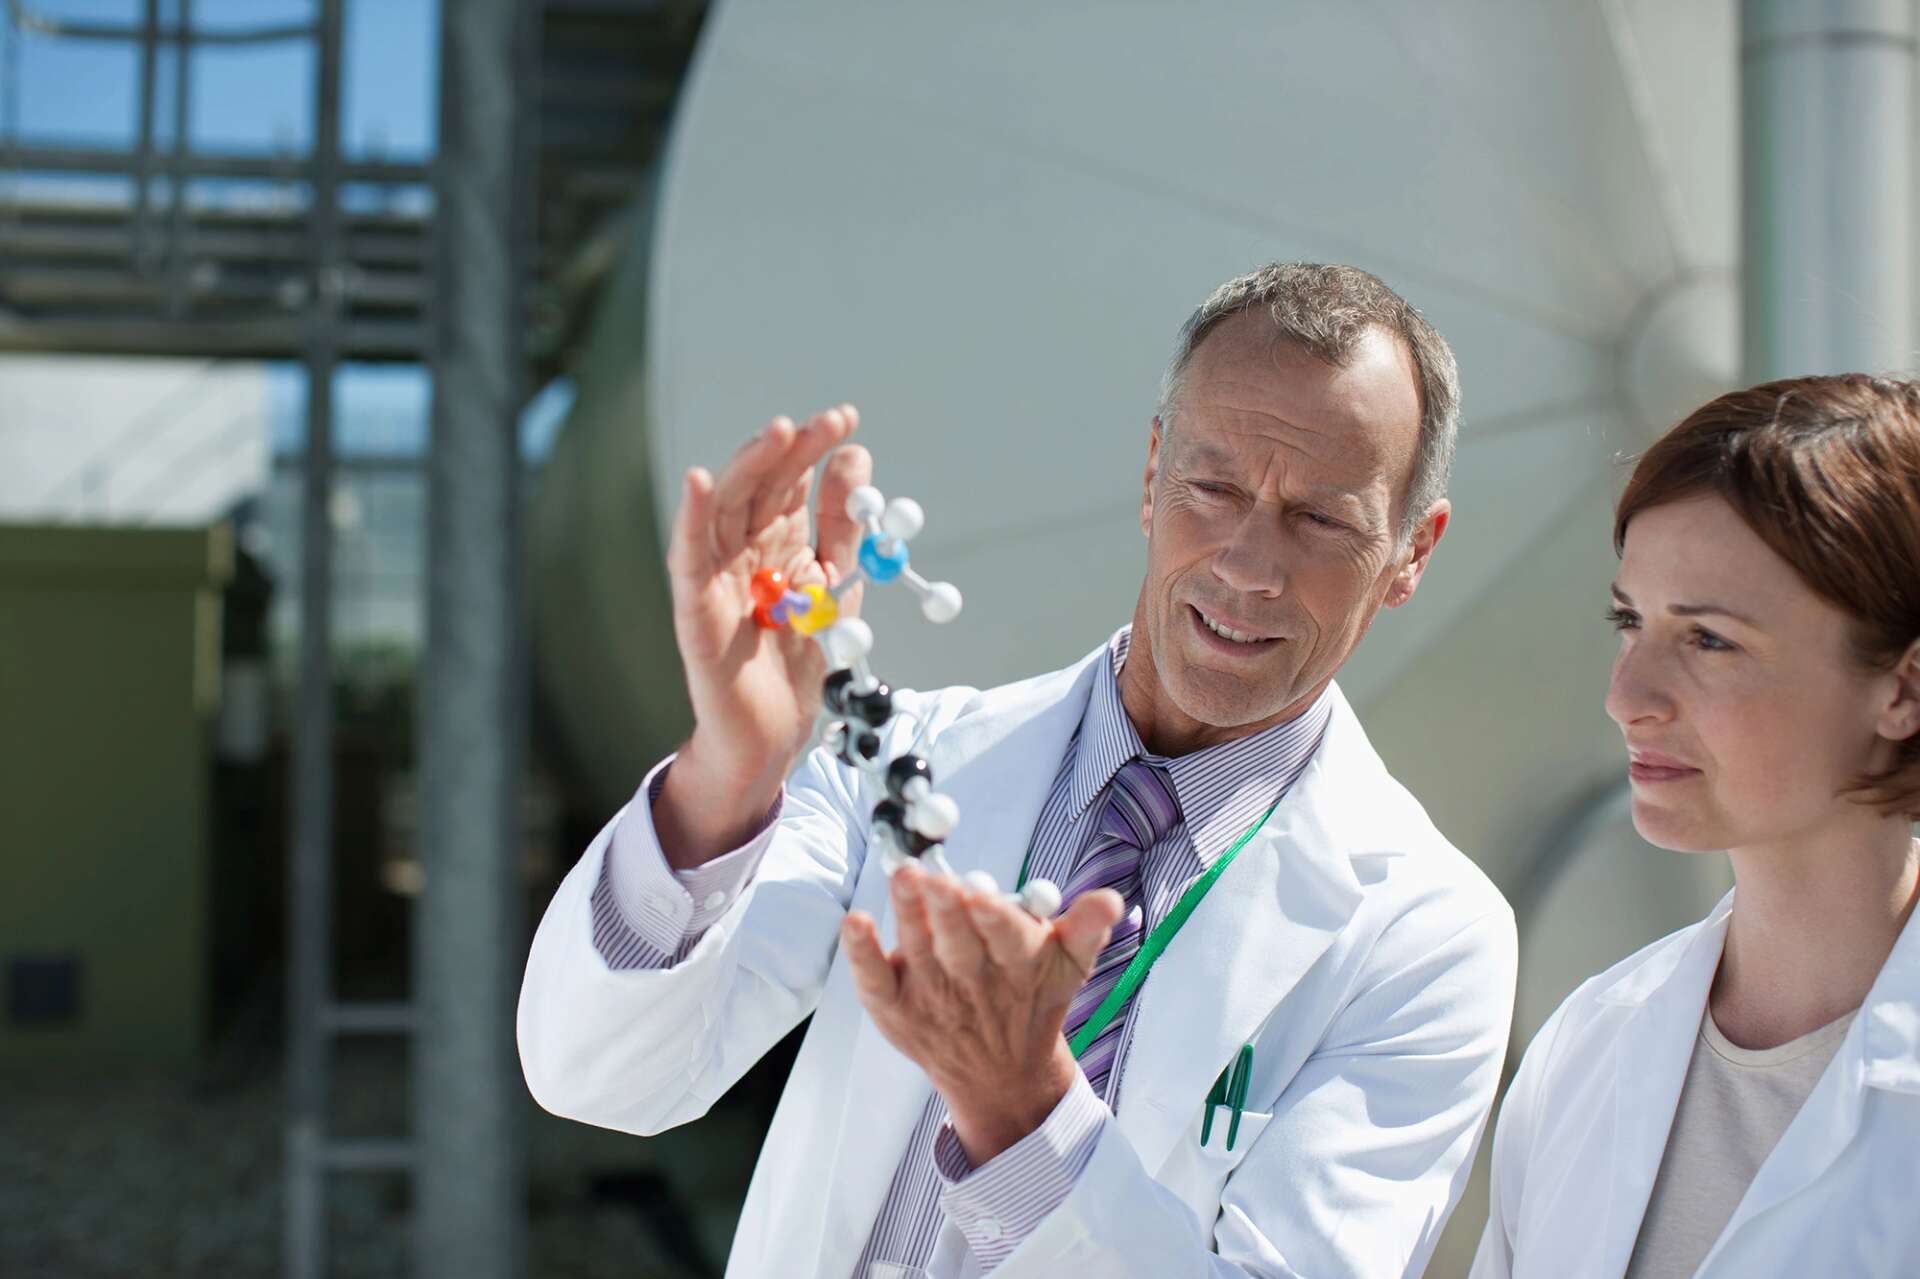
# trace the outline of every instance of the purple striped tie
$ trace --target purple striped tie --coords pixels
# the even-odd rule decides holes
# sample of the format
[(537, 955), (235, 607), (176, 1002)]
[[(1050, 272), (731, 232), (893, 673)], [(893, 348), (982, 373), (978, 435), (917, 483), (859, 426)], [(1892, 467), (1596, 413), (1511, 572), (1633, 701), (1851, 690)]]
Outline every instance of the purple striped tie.
[[(1063, 893), (1063, 907), (1088, 891), (1104, 887), (1116, 890), (1126, 902), (1127, 911), (1096, 960), (1090, 976), (1070, 1004), (1062, 1032), (1071, 1040), (1113, 989), (1143, 942), (1144, 897), (1141, 872), (1144, 855), (1180, 821), (1181, 813), (1171, 782), (1157, 769), (1136, 756), (1120, 768), (1106, 788), (1104, 802), (1079, 861)], [(1126, 1018), (1123, 1009), (1079, 1056), (1082, 1069), (1096, 1094), (1104, 1096)]]

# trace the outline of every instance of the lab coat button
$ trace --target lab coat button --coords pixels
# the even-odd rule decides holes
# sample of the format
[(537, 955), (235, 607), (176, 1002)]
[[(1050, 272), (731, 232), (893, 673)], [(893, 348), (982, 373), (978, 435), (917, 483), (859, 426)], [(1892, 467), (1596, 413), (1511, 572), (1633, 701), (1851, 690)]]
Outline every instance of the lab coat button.
[(725, 892), (717, 890), (706, 896), (703, 904), (705, 909), (710, 911), (717, 910), (726, 904), (728, 898)]
[(981, 1218), (975, 1225), (975, 1232), (982, 1241), (990, 1243), (999, 1241), (1003, 1237), (1004, 1231), (1002, 1225), (996, 1218)]

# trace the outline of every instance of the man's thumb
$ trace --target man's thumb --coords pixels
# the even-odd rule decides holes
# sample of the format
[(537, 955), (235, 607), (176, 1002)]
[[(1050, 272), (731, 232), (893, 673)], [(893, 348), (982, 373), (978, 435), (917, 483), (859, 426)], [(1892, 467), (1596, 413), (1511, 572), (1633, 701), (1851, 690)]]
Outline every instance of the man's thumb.
[(1083, 977), (1090, 972), (1096, 959), (1125, 911), (1124, 899), (1112, 889), (1099, 889), (1079, 896), (1065, 912), (1054, 920), (1054, 933), (1056, 939)]

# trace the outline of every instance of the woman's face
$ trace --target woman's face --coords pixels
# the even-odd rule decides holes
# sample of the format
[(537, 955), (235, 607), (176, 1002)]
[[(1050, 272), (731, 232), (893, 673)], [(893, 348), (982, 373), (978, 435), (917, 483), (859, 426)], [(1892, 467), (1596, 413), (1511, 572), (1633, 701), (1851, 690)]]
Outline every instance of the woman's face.
[(1894, 746), (1878, 729), (1897, 684), (1894, 676), (1863, 668), (1849, 648), (1850, 619), (1818, 596), (1716, 495), (1650, 508), (1634, 516), (1627, 530), (1612, 615), (1621, 635), (1606, 702), (1607, 713), (1620, 725), (1629, 752), (1634, 824), (1645, 839), (1670, 850), (1701, 851), (1795, 842), (1840, 823), (1872, 820), (1874, 812), (1839, 794), (1854, 779), (1892, 764)]

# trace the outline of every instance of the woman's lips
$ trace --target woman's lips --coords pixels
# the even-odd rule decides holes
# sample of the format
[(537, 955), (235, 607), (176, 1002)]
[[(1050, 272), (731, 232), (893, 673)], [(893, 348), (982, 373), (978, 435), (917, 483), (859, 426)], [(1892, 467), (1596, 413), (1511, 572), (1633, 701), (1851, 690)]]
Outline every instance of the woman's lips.
[(1701, 770), (1669, 757), (1651, 752), (1630, 754), (1629, 774), (1632, 781), (1642, 783), (1660, 783), (1677, 781), (1701, 775)]

